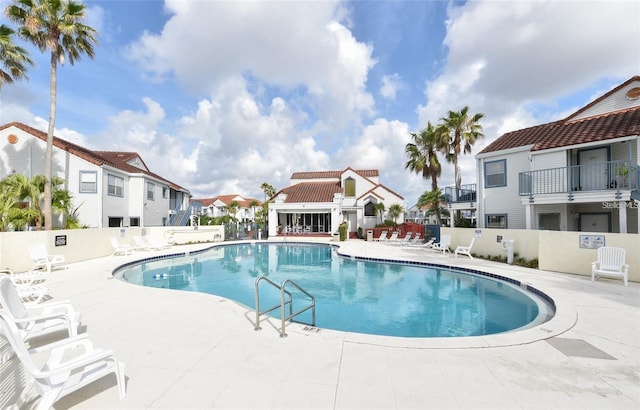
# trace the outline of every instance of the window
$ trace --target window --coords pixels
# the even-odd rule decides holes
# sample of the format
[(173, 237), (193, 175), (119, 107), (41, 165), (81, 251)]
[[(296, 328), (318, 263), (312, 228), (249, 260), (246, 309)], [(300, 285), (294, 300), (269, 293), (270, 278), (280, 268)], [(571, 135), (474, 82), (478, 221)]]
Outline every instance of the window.
[(124, 178), (113, 175), (108, 175), (108, 194), (110, 195), (122, 197), (124, 196)]
[(140, 226), (140, 218), (138, 217), (130, 217), (130, 227), (135, 227)]
[(108, 226), (111, 227), (122, 227), (123, 219), (122, 217), (108, 217)]
[(507, 215), (505, 214), (489, 214), (491, 215), (486, 215), (486, 228), (501, 228), (506, 229), (507, 227)]
[(498, 160), (500, 161), (485, 162), (485, 187), (495, 187), (506, 186), (506, 160)]
[(169, 191), (168, 187), (164, 186), (162, 188), (162, 198), (164, 199), (168, 198), (168, 191)]
[(97, 193), (97, 172), (93, 171), (80, 171), (79, 192), (82, 193)]
[(153, 183), (147, 182), (147, 200), (154, 200), (154, 192), (155, 186)]
[(364, 215), (367, 216), (376, 216), (375, 211), (375, 203), (371, 202), (369, 202), (365, 204), (364, 209)]
[(345, 197), (355, 197), (356, 186), (355, 185), (355, 180), (352, 178), (347, 178), (344, 183), (345, 195)]

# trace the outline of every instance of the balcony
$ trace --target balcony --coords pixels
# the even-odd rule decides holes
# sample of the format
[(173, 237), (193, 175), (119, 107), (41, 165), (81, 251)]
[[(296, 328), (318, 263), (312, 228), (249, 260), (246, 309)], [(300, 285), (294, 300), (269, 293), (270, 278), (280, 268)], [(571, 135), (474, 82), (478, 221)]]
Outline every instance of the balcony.
[(618, 193), (622, 191), (634, 191), (638, 189), (638, 182), (640, 171), (640, 166), (630, 166), (628, 161), (617, 160), (603, 163), (590, 164), (538, 170), (519, 173), (519, 195), (533, 197), (538, 195), (567, 193), (570, 201), (574, 195), (580, 192), (611, 191)]
[(447, 204), (461, 204), (466, 203), (473, 207), (475, 206), (476, 196), (476, 184), (464, 184), (457, 190), (455, 186), (449, 187), (445, 187), (444, 196)]

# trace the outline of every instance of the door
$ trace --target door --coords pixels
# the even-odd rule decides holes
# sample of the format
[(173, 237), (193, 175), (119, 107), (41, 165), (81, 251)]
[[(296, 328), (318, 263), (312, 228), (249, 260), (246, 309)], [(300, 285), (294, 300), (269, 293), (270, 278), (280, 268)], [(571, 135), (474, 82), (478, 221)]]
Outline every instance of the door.
[(539, 214), (539, 230), (549, 230), (560, 231), (560, 213), (545, 213), (543, 214)]
[(601, 190), (609, 188), (608, 159), (608, 152), (607, 148), (598, 148), (596, 149), (592, 149), (579, 151), (578, 158), (580, 166), (580, 179), (579, 186), (581, 190)]
[(583, 232), (611, 232), (611, 214), (607, 213), (591, 213), (587, 214), (581, 213), (579, 216), (579, 230)]

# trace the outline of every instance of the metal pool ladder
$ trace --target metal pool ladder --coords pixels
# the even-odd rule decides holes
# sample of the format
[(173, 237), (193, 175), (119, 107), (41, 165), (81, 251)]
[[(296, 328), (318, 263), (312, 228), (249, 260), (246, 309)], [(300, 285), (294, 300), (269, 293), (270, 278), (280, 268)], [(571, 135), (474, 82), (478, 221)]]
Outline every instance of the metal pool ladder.
[[(285, 326), (285, 322), (294, 318), (307, 310), (312, 309), (312, 321), (311, 325), (315, 326), (316, 321), (315, 304), (315, 297), (309, 293), (290, 279), (286, 279), (279, 285), (271, 280), (264, 276), (259, 276), (255, 282), (255, 309), (256, 315), (255, 330), (261, 330), (260, 323), (260, 317), (276, 309), (280, 308), (281, 316), (281, 322), (280, 337), (286, 337)], [(280, 303), (264, 310), (260, 312), (260, 290), (259, 285), (262, 280), (279, 290), (280, 294)], [(291, 285), (310, 298), (311, 304), (293, 313), (292, 293), (286, 290), (286, 285)], [(289, 308), (289, 313), (287, 317), (284, 309), (287, 304)]]

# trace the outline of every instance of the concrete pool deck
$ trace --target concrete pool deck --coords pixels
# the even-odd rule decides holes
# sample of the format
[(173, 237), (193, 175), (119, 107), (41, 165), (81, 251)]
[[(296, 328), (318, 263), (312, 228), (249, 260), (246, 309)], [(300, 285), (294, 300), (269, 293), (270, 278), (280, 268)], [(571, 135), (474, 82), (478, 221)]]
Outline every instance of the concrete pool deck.
[[(55, 409), (425, 409), (538, 409), (561, 408), (600, 409), (640, 409), (640, 284), (604, 279), (592, 283), (589, 277), (535, 270), (475, 259), (459, 258), (421, 249), (413, 249), (357, 240), (330, 243), (340, 245), (340, 253), (357, 256), (421, 261), (462, 266), (510, 277), (530, 284), (554, 298), (559, 308), (554, 320), (522, 332), (474, 338), (418, 339), (383, 337), (313, 329), (295, 323), (287, 325), (287, 338), (279, 338), (279, 320), (262, 320), (262, 331), (253, 331), (254, 312), (230, 300), (210, 295), (141, 287), (114, 280), (112, 270), (125, 262), (160, 254), (156, 252), (123, 257), (107, 257), (71, 264), (68, 269), (54, 271), (46, 282), (53, 300), (69, 299), (82, 314), (82, 322), (95, 346), (112, 348), (117, 358), (126, 364), (127, 396), (119, 401), (114, 376), (108, 376), (58, 401)], [(0, 364), (0, 408), (13, 404), (24, 382), (24, 374), (15, 357)], [(176, 246), (165, 254), (205, 248), (212, 244)], [(6, 351), (6, 343), (0, 337), (0, 351)], [(303, 237), (302, 241), (322, 241)]]

